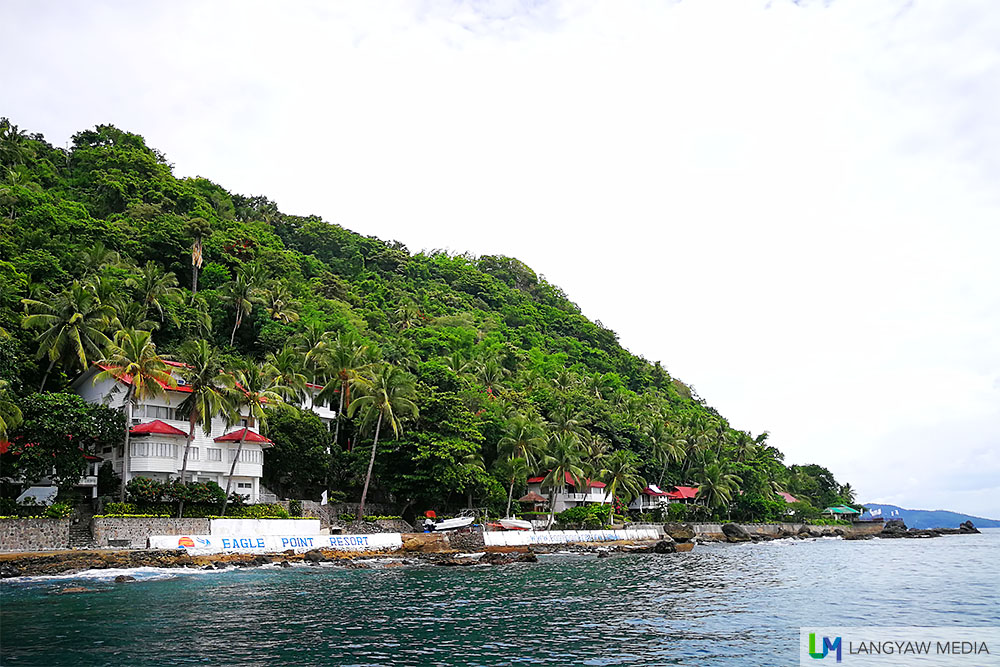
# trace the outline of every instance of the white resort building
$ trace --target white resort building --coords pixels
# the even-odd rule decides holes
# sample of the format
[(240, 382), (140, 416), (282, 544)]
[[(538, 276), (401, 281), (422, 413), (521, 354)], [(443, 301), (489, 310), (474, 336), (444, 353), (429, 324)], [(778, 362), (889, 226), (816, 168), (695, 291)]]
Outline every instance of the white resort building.
[[(96, 455), (110, 462), (125, 484), (135, 476), (166, 481), (180, 476), (189, 422), (178, 414), (178, 407), (190, 391), (179, 377), (176, 387), (166, 387), (165, 395), (141, 403), (133, 409), (123, 405), (130, 377), (94, 381), (101, 369), (95, 365), (73, 383), (73, 389), (88, 402), (99, 403), (126, 410), (131, 422), (128, 469), (124, 470), (124, 446), (106, 447)], [(261, 481), (265, 451), (272, 445), (271, 441), (254, 430), (252, 420), (244, 416), (238, 425), (229, 425), (221, 414), (211, 419), (211, 430), (207, 436), (202, 426), (196, 427), (188, 457), (188, 481), (215, 482), (224, 488), (240, 441), (246, 431), (243, 447), (236, 465), (232, 482), (232, 491), (246, 496), (249, 502), (261, 502)], [(329, 426), (336, 416), (335, 412), (313, 403), (321, 387), (309, 384), (310, 395), (305, 407), (312, 410)], [(169, 367), (177, 368), (183, 365), (176, 362), (166, 362)]]
[[(611, 499), (607, 498), (604, 491), (606, 485), (598, 481), (586, 479), (577, 484), (569, 473), (565, 473), (565, 483), (557, 487), (553, 504), (556, 512), (560, 512), (573, 507), (594, 503), (610, 503)], [(528, 478), (527, 485), (528, 493), (537, 493), (548, 501), (550, 490), (547, 486), (543, 493), (541, 485), (545, 475)]]

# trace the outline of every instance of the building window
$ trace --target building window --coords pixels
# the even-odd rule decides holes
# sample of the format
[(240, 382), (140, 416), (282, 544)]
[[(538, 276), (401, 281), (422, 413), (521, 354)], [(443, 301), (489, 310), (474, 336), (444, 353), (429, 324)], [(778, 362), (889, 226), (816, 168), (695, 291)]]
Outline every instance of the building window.
[(207, 461), (222, 461), (222, 450), (219, 448), (207, 448)]
[[(260, 464), (262, 461), (262, 452), (258, 450), (243, 449), (240, 455), (240, 463), (252, 463)], [(227, 457), (229, 461), (234, 460), (236, 453), (236, 449), (229, 449)]]
[(159, 442), (132, 442), (130, 450), (131, 456), (138, 457), (176, 458), (177, 454), (177, 447), (175, 444)]
[(174, 408), (163, 406), (148, 405), (139, 407), (145, 407), (144, 415), (148, 419), (172, 420), (176, 419), (176, 412)]
[(195, 461), (199, 460), (199, 447), (190, 447), (188, 456), (189, 460)]
[(242, 489), (252, 489), (252, 483), (248, 482), (238, 482), (237, 484), (237, 488)]

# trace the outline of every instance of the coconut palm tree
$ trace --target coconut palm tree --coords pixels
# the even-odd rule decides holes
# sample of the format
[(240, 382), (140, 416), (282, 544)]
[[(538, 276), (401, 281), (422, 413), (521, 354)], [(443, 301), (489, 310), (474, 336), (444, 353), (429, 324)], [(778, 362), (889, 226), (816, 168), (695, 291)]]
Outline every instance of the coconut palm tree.
[(564, 403), (552, 413), (549, 423), (549, 428), (552, 433), (559, 435), (571, 435), (581, 440), (589, 437), (589, 431), (584, 427), (585, 417), (581, 411), (575, 411), (568, 403)]
[(372, 449), (357, 517), (362, 518), (376, 453), (381, 427), (384, 421), (392, 429), (394, 436), (398, 437), (401, 428), (400, 418), (407, 415), (416, 418), (419, 411), (414, 400), (416, 396), (413, 378), (408, 374), (395, 367), (383, 364), (369, 369), (356, 378), (355, 383), (362, 393), (350, 404), (349, 415), (353, 416), (360, 409), (363, 413), (365, 423), (376, 422)]
[[(536, 422), (521, 415), (516, 415), (509, 421), (507, 434), (499, 440), (498, 447), (501, 455), (511, 466), (510, 482), (507, 503), (506, 516), (510, 516), (513, 488), (518, 474), (522, 473), (521, 468), (530, 468), (540, 459), (546, 442), (543, 432)], [(516, 465), (514, 461), (524, 461), (524, 466)]]
[(43, 376), (39, 390), (43, 391), (50, 372), (58, 361), (63, 361), (82, 370), (86, 370), (92, 358), (101, 356), (102, 350), (112, 342), (105, 333), (109, 320), (114, 314), (113, 308), (101, 304), (91, 289), (75, 280), (68, 289), (50, 299), (21, 299), (28, 313), (23, 322), (25, 328), (41, 330), (34, 340), (38, 343), (37, 358), (47, 357), (50, 362)]
[(120, 256), (117, 252), (106, 247), (104, 243), (100, 242), (96, 242), (93, 246), (80, 252), (78, 258), (83, 270), (84, 275), (88, 275), (96, 273), (106, 266), (117, 265), (120, 261)]
[(177, 286), (178, 282), (176, 275), (171, 272), (166, 272), (159, 263), (151, 260), (138, 269), (138, 274), (131, 276), (125, 284), (136, 292), (136, 300), (144, 305), (149, 313), (150, 309), (158, 313), (160, 321), (164, 321), (164, 307), (167, 302), (175, 302), (179, 300), (181, 293)]
[(175, 387), (176, 383), (162, 357), (158, 354), (150, 332), (132, 329), (118, 331), (104, 358), (98, 362), (102, 370), (94, 376), (94, 383), (110, 379), (115, 380), (115, 391), (123, 384), (127, 386), (123, 403), (126, 413), (122, 478), (120, 493), (120, 502), (125, 502), (125, 486), (128, 479), (130, 448), (130, 433), (134, 408), (140, 403), (165, 394), (166, 387)]
[(301, 356), (296, 350), (289, 345), (285, 345), (278, 353), (269, 352), (265, 360), (274, 367), (281, 378), (281, 382), (290, 389), (289, 399), (294, 398), (295, 402), (301, 402), (306, 395), (308, 382), (303, 370)]
[(478, 365), (477, 372), (477, 378), (481, 384), (491, 396), (504, 388), (504, 380), (509, 373), (509, 371), (492, 358), (488, 358)]
[(654, 459), (661, 467), (657, 485), (662, 485), (669, 464), (680, 460), (684, 454), (686, 442), (679, 434), (677, 430), (667, 425), (661, 416), (657, 415), (652, 421), (648, 423), (645, 430), (653, 445), (652, 451)]
[(203, 249), (202, 245), (203, 239), (211, 235), (212, 231), (210, 223), (206, 219), (199, 217), (188, 220), (188, 230), (193, 239), (191, 252), (192, 272), (192, 298), (197, 292), (199, 271), (203, 263)]
[(231, 305), (235, 314), (234, 326), (231, 334), (230, 345), (234, 343), (235, 333), (242, 323), (244, 316), (251, 314), (255, 303), (260, 299), (262, 292), (261, 287), (263, 271), (260, 267), (252, 265), (238, 267), (236, 271), (236, 278), (225, 285), (222, 292), (223, 299)]
[(264, 306), (265, 310), (270, 317), (275, 320), (287, 324), (299, 320), (299, 315), (295, 308), (293, 298), (286, 284), (284, 283), (276, 283), (271, 289), (264, 293)]
[(324, 375), (330, 379), (317, 396), (317, 400), (331, 401), (336, 393), (338, 397), (338, 407), (335, 420), (334, 443), (339, 444), (339, 435), (343, 410), (350, 408), (350, 393), (352, 384), (357, 380), (361, 371), (369, 366), (368, 349), (352, 332), (341, 332), (336, 338), (325, 344), (324, 353), (321, 362)]
[(334, 335), (333, 331), (328, 331), (323, 324), (316, 322), (311, 322), (306, 325), (305, 330), (296, 335), (293, 339), (293, 343), (303, 356), (304, 366), (310, 379), (316, 382), (323, 382), (327, 379), (321, 376), (320, 369), (329, 344)]
[[(179, 406), (179, 412), (187, 417), (189, 424), (189, 432), (186, 440), (180, 477), (181, 484), (186, 482), (187, 466), (189, 453), (196, 427), (200, 425), (207, 436), (211, 434), (213, 418), (218, 415), (228, 416), (232, 412), (231, 397), (235, 383), (234, 377), (224, 371), (219, 355), (205, 340), (195, 340), (184, 344), (179, 351), (178, 359), (183, 365), (178, 372), (190, 391)], [(182, 518), (184, 503), (181, 499), (178, 518)]]
[(283, 383), (281, 373), (273, 366), (267, 363), (260, 365), (249, 365), (235, 373), (236, 385), (235, 391), (231, 392), (232, 417), (238, 422), (244, 409), (247, 411), (247, 426), (243, 429), (227, 480), (223, 505), (220, 515), (225, 516), (235, 469), (240, 458), (251, 422), (258, 423), (258, 433), (265, 434), (269, 413), (274, 410), (287, 408), (285, 397), (292, 393), (292, 389)]
[(599, 477), (606, 484), (605, 499), (610, 501), (612, 510), (609, 514), (609, 521), (613, 511), (614, 497), (621, 497), (625, 505), (646, 488), (647, 483), (638, 473), (638, 458), (634, 453), (627, 450), (618, 450), (609, 455), (604, 462), (604, 466), (600, 472)]
[(22, 422), (22, 414), (19, 408), (10, 395), (9, 386), (9, 382), (5, 380), (0, 380), (0, 439), (6, 439), (9, 431), (17, 427)]
[(559, 432), (551, 435), (548, 441), (546, 455), (540, 463), (549, 469), (540, 486), (549, 489), (549, 500), (550, 510), (547, 528), (551, 528), (554, 521), (555, 505), (555, 496), (558, 490), (563, 487), (568, 476), (578, 487), (586, 483), (586, 474), (583, 468), (584, 454), (580, 447), (579, 440), (575, 434), (567, 432)]
[(727, 471), (729, 470), (718, 462), (713, 461), (707, 464), (700, 475), (699, 486), (696, 498), (701, 501), (708, 507), (713, 509), (723, 506), (728, 506), (742, 481), (740, 477)]

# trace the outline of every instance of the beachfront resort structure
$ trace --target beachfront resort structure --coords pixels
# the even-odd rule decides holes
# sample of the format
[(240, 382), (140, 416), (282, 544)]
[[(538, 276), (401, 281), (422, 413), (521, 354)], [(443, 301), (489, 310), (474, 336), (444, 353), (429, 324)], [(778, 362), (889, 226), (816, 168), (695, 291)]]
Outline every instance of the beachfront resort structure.
[[(602, 482), (588, 479), (576, 480), (567, 471), (564, 482), (556, 488), (553, 504), (556, 512), (560, 512), (570, 508), (593, 503), (610, 503), (611, 499), (606, 496), (605, 491), (606, 485)], [(546, 475), (541, 475), (528, 478), (527, 483), (528, 494), (534, 493), (544, 498), (547, 504), (551, 490), (547, 486), (543, 493), (542, 484)]]
[[(134, 407), (124, 405), (126, 392), (131, 377), (95, 379), (101, 368), (95, 365), (73, 383), (73, 390), (90, 403), (101, 403), (125, 410), (131, 422), (129, 456), (125, 456), (124, 445), (106, 448), (96, 454), (103, 460), (111, 461), (115, 472), (122, 477), (124, 483), (137, 476), (164, 481), (179, 477), (190, 424), (177, 410), (190, 390), (176, 372), (182, 365), (176, 362), (166, 362), (177, 387), (166, 387), (163, 395), (145, 401)], [(251, 418), (242, 415), (238, 423), (231, 423), (221, 414), (212, 418), (210, 430), (207, 434), (201, 426), (196, 427), (188, 456), (187, 481), (215, 482), (224, 488), (242, 438), (244, 442), (232, 479), (232, 491), (246, 497), (249, 502), (260, 502), (262, 498), (261, 482), (264, 452), (273, 443), (257, 431)], [(303, 407), (314, 411), (328, 427), (335, 419), (337, 412), (315, 401), (321, 387), (311, 384)]]

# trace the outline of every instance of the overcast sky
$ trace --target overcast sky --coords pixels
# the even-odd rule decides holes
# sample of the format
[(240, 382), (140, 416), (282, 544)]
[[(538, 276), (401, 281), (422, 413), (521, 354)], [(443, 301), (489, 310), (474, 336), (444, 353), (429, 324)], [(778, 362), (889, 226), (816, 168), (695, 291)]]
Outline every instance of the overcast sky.
[(619, 332), (622, 343), (690, 384), (738, 428), (769, 432), (789, 463), (821, 463), (859, 490), (859, 500), (1000, 517), (1000, 4), (992, 0), (911, 1), (827, 0), (480, 2), (80, 2), (4, 0), (0, 36), (0, 114), (62, 146), (77, 131), (105, 122), (140, 134), (169, 157), (178, 176), (204, 175), (236, 193), (268, 195), (287, 213), (320, 215), (357, 232), (402, 241), (413, 251), (436, 248), (517, 256), (566, 291), (588, 316)]

